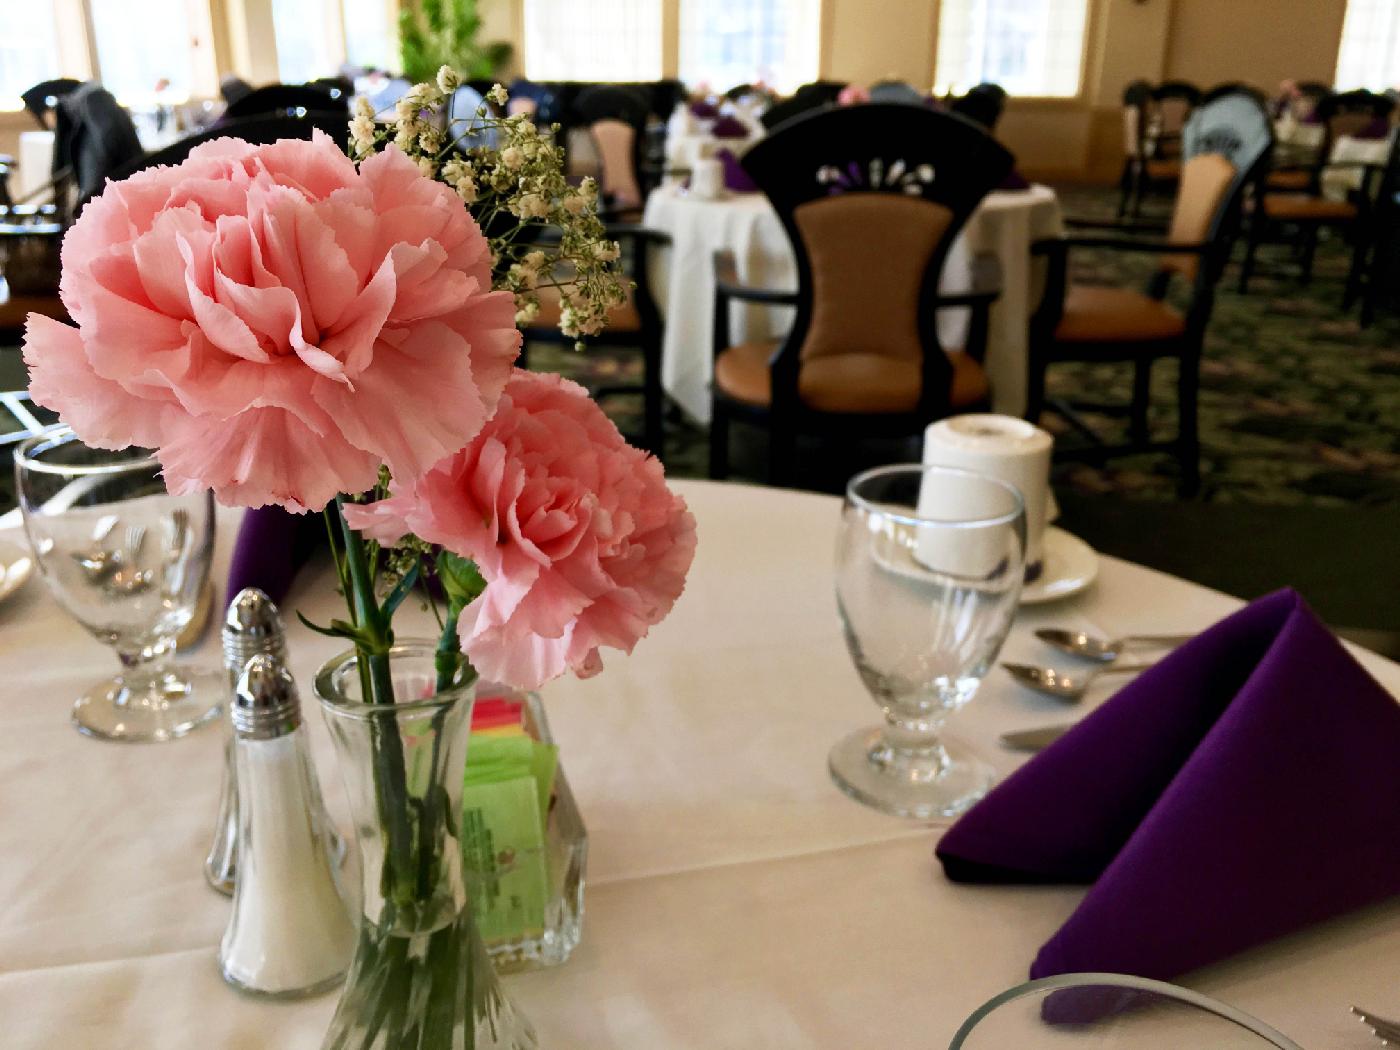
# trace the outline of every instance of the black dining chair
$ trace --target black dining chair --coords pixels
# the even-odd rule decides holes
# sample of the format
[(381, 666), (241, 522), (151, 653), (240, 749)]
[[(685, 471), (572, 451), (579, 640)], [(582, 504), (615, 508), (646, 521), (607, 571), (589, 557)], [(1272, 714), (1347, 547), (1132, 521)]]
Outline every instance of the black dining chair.
[(227, 121), (256, 117), (295, 115), (302, 113), (328, 113), (347, 118), (349, 110), (349, 95), (334, 97), (330, 92), (319, 87), (302, 85), (272, 84), (253, 90), (230, 102), (221, 119)]
[[(1200, 360), (1217, 284), (1229, 257), (1244, 192), (1266, 168), (1273, 141), (1272, 124), (1263, 105), (1249, 93), (1229, 92), (1202, 103), (1182, 130), (1182, 171), (1170, 228), (1144, 238), (1142, 224), (1068, 223), (1086, 229), (1097, 227), (1116, 235), (1077, 233), (1034, 243), (1032, 252), (1049, 260), (1045, 294), (1031, 321), (1026, 419), (1038, 423), (1047, 403), (1090, 442), (1088, 449), (1056, 452), (1061, 457), (1101, 461), (1119, 455), (1169, 451), (1178, 459), (1182, 494), (1194, 492), (1199, 484), (1199, 445), (1197, 411)], [(1047, 371), (1058, 362), (1130, 363), (1134, 370), (1133, 395), (1129, 405), (1107, 405), (1080, 400), (1046, 400)], [(1159, 262), (1144, 290), (1068, 283), (1068, 258), (1071, 247), (1155, 255)], [(1154, 363), (1167, 358), (1178, 361), (1178, 432), (1171, 440), (1154, 440), (1149, 432), (1150, 382)], [(1128, 442), (1111, 446), (1079, 413), (1084, 409), (1129, 416)], [(1189, 297), (1184, 313), (1166, 302), (1174, 284), (1185, 284)]]
[(1138, 93), (1131, 104), (1125, 91), (1125, 104), (1138, 107), (1137, 127), (1139, 143), (1130, 154), (1133, 162), (1130, 192), (1124, 198), (1125, 207), (1120, 204), (1119, 215), (1140, 216), (1144, 199), (1148, 194), (1175, 190), (1182, 166), (1181, 145), (1182, 132), (1194, 109), (1202, 102), (1202, 91), (1187, 81), (1173, 80), (1149, 88), (1144, 99)]
[[(987, 406), (990, 386), (982, 364), (990, 305), (997, 297), (996, 276), (982, 259), (972, 293), (945, 296), (938, 287), (948, 250), (972, 211), (1011, 171), (1013, 156), (973, 122), (954, 115), (897, 103), (874, 103), (819, 111), (784, 122), (746, 152), (740, 164), (774, 206), (796, 258), (798, 290), (783, 292), (741, 286), (732, 256), (717, 254), (710, 471), (716, 479), (728, 475), (729, 421), (744, 420), (767, 428), (770, 440), (768, 476), (775, 485), (794, 481), (799, 435), (851, 442), (876, 437), (909, 438), (940, 417)], [(796, 316), (786, 338), (729, 345), (729, 310), (733, 301), (796, 306)], [(955, 304), (974, 308), (967, 347), (942, 347), (937, 330), (937, 311)]]

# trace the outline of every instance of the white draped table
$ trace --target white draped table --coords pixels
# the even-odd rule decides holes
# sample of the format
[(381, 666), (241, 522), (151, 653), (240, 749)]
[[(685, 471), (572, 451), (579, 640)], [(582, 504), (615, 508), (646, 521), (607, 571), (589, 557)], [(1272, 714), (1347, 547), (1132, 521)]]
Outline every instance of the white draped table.
[[(584, 942), (563, 968), (506, 978), (548, 1050), (937, 1050), (981, 1001), (1022, 979), (1036, 950), (1072, 912), (1081, 888), (957, 886), (945, 880), (931, 855), (937, 831), (871, 812), (840, 795), (827, 778), (826, 749), (847, 730), (877, 717), (840, 640), (829, 571), (839, 504), (831, 497), (697, 482), (678, 484), (699, 518), (700, 549), (688, 588), (675, 611), (631, 657), (607, 656), (603, 675), (546, 686), (546, 704), (591, 836)], [(201, 879), (222, 762), (220, 734), (208, 730), (171, 745), (118, 745), (81, 738), (66, 721), (71, 697), (114, 664), (110, 654), (62, 615), (37, 579), (0, 610), (0, 1044), (8, 1050), (316, 1050), (336, 997), (286, 1004), (245, 999), (222, 983), (214, 956), (229, 908)], [(1254, 1012), (1310, 1048), (1365, 1048), (1372, 1044), (1345, 1009), (1353, 1001), (1400, 1014), (1400, 906), (1384, 905), (1304, 933), (1191, 976), (1186, 983)], [(1200, 629), (1240, 604), (1220, 594), (1106, 557), (1096, 587), (1077, 599), (1024, 612), (1006, 649), (1010, 657), (1049, 658), (1029, 632), (1051, 622), (1116, 632)], [(1019, 760), (995, 745), (996, 734), (1082, 714), (1018, 690), (998, 670), (951, 728), (1008, 770)], [(336, 608), (327, 565), (306, 570), (287, 604), (323, 620)], [(341, 787), (315, 701), (304, 697), (331, 812), (346, 827)], [(292, 624), (289, 649), (303, 689), (336, 644)], [(1362, 659), (1393, 691), (1400, 688), (1400, 667), (1366, 654)], [(223, 513), (218, 572), (224, 572), (237, 517)], [(217, 640), (209, 637), (194, 658), (217, 661)]]
[[(670, 234), (673, 247), (655, 254), (650, 277), (665, 320), (662, 369), (664, 388), (690, 416), (708, 423), (713, 352), (713, 252), (724, 249), (733, 253), (742, 283), (783, 290), (796, 288), (795, 264), (783, 226), (763, 194), (731, 194), (718, 200), (702, 200), (673, 185), (653, 191), (645, 208), (644, 225)], [(980, 204), (949, 251), (941, 286), (947, 294), (968, 290), (971, 256), (986, 252), (996, 256), (1001, 266), (1002, 292), (990, 313), (986, 361), (995, 411), (1020, 416), (1024, 411), (1028, 362), (1027, 323), (1043, 289), (1043, 268), (1032, 266), (1030, 243), (1062, 232), (1061, 211), (1053, 189), (1037, 185), (1027, 190), (993, 192)], [(732, 308), (730, 339), (737, 342), (779, 338), (791, 324), (792, 310), (735, 303)], [(960, 308), (940, 311), (939, 338), (946, 348), (961, 348), (966, 341), (969, 311)]]

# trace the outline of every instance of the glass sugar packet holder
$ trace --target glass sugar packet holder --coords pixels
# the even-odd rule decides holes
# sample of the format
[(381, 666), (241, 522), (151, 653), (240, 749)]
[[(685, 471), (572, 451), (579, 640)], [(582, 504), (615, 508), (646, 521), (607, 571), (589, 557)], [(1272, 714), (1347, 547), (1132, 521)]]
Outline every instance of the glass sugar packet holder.
[[(463, 832), (464, 870), (483, 940), (498, 970), (506, 973), (556, 966), (567, 960), (579, 942), (583, 918), (587, 843), (586, 829), (556, 751), (541, 699), (537, 693), (526, 693), (494, 685), (482, 685), (479, 696), (521, 702), (520, 724), (528, 738), (550, 747), (534, 749), (533, 767), (500, 776), (473, 776), (473, 746), (485, 753), (484, 736), (475, 731), (468, 749), (467, 782), (463, 792)], [(516, 733), (514, 743), (525, 743)]]

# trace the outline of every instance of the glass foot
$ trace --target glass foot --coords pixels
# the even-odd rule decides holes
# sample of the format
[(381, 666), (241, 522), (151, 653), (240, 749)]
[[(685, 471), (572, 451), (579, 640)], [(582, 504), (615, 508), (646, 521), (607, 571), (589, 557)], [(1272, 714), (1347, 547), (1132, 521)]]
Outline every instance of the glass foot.
[(833, 781), (847, 795), (868, 806), (892, 815), (921, 819), (954, 818), (967, 810), (987, 793), (995, 779), (995, 771), (964, 746), (946, 738), (932, 749), (913, 752), (899, 751), (889, 747), (882, 727), (858, 730), (839, 741), (829, 753), (829, 768)]
[(131, 688), (119, 677), (98, 684), (77, 700), (72, 710), (72, 719), (78, 730), (86, 735), (108, 740), (139, 742), (157, 742), (174, 740), (220, 717), (228, 679), (220, 672), (186, 668), (177, 668), (155, 678), (141, 688)]

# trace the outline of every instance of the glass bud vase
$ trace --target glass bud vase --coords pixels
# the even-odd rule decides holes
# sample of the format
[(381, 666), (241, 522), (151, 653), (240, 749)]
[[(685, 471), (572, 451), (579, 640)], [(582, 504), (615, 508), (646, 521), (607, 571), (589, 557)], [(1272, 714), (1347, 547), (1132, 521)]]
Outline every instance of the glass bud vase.
[(482, 941), (464, 883), (460, 840), (461, 796), (475, 682), (437, 690), (433, 642), (410, 640), (394, 646), (387, 661), (361, 670), (352, 651), (332, 660), (319, 671), (315, 686), (334, 740), (356, 830), (363, 894), (355, 954), (322, 1050), (533, 1050), (538, 1046), (532, 1027), (505, 996)]

